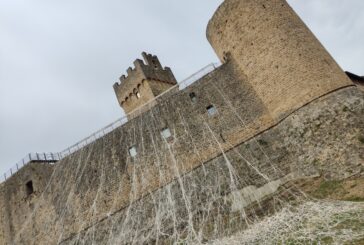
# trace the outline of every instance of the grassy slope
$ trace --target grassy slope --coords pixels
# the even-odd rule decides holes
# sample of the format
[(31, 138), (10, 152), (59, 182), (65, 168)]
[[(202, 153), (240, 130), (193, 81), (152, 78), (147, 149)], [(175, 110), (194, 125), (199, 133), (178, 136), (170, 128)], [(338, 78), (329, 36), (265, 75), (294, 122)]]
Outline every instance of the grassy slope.
[(213, 242), (211, 243), (216, 245), (229, 244), (266, 244), (293, 245), (304, 244), (311, 245), (328, 244), (351, 245), (364, 245), (364, 176), (358, 176), (339, 181), (327, 180), (319, 178), (302, 181), (295, 183), (300, 189), (307, 193), (307, 200), (299, 205), (289, 205), (270, 217), (265, 218), (240, 233)]

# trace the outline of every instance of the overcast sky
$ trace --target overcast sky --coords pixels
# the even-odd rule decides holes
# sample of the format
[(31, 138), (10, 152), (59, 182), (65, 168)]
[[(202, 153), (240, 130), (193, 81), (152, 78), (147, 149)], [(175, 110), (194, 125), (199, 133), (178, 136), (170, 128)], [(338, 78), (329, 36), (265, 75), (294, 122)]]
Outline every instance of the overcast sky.
[[(222, 0), (106, 0), (0, 0), (0, 174), (6, 171), (29, 152), (58, 152), (64, 149), (120, 117), (121, 113), (112, 86), (143, 50), (158, 55), (163, 65), (171, 67), (179, 81), (211, 62), (216, 62), (217, 58), (205, 37), (206, 24)], [(290, 0), (289, 2), (343, 68), (364, 76), (364, 0)]]

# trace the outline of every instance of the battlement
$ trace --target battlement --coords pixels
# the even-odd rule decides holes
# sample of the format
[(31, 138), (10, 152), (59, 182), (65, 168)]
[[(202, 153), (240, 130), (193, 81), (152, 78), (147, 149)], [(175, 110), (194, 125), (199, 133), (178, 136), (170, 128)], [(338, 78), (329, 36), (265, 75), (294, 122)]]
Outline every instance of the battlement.
[(127, 114), (132, 111), (151, 100), (168, 89), (177, 84), (176, 80), (173, 73), (169, 67), (163, 67), (160, 62), (157, 56), (143, 52), (142, 54), (144, 61), (140, 59), (136, 59), (134, 62), (134, 68), (130, 67), (127, 70), (127, 75), (123, 75), (119, 78), (120, 82), (113, 85), (114, 90), (120, 106), (121, 106)]
[(142, 55), (144, 59), (144, 61), (148, 64), (146, 65), (153, 66), (154, 66), (155, 69), (162, 69), (162, 66), (157, 56), (145, 53), (144, 51), (142, 54)]
[[(145, 76), (147, 78), (149, 77), (159, 79), (164, 79), (160, 81), (167, 82), (169, 82), (175, 80), (170, 68), (169, 67), (165, 67), (163, 68), (157, 56), (156, 55), (148, 54), (144, 51), (142, 54), (144, 61), (140, 59), (136, 59), (133, 64), (135, 68), (129, 67), (127, 70), (127, 76), (123, 75), (119, 78), (120, 82), (121, 83), (115, 83), (115, 86), (120, 86), (125, 80), (129, 79), (129, 80), (137, 73), (141, 71)], [(162, 75), (163, 76), (159, 77), (157, 76), (162, 74), (156, 74), (155, 71), (164, 71), (169, 74), (163, 74), (166, 75), (171, 75), (173, 76), (166, 77)]]
[[(258, 226), (263, 219), (302, 201), (312, 201), (304, 193), (313, 194), (323, 181), (353, 181), (355, 176), (362, 175), (362, 133), (364, 95), (349, 79), (284, 0), (224, 0), (209, 24), (207, 36), (223, 64), (212, 71), (205, 68), (178, 84), (170, 68), (162, 66), (157, 56), (143, 53), (113, 87), (120, 105), (128, 116), (122, 118), (56, 155), (39, 154), (31, 155), (21, 163), (26, 165), (0, 185), (0, 245), (11, 244), (143, 244), (208, 243), (230, 235), (241, 234), (249, 227)], [(347, 196), (352, 201), (360, 186), (355, 189), (350, 188)], [(358, 85), (363, 77), (348, 74)], [(319, 240), (324, 237), (314, 234), (311, 238)], [(234, 236), (230, 241), (241, 241)], [(57, 163), (48, 165), (49, 159)], [(182, 84), (190, 84), (181, 90)], [(288, 218), (294, 223), (298, 219)]]

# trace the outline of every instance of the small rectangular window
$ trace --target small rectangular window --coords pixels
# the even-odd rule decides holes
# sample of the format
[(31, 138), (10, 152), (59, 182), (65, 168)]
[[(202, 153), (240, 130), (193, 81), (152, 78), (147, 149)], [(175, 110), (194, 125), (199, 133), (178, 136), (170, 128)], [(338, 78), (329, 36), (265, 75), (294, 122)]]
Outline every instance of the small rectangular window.
[(26, 184), (26, 192), (27, 196), (29, 196), (34, 193), (33, 181), (32, 183), (32, 181), (28, 181)]
[(172, 137), (171, 132), (169, 128), (166, 128), (162, 130), (161, 133), (161, 134), (164, 139), (167, 139), (171, 137), (171, 135)]
[(189, 94), (190, 98), (193, 103), (195, 103), (197, 100), (196, 94), (193, 92)]
[(129, 148), (129, 152), (130, 156), (134, 158), (135, 156), (136, 158), (137, 152), (136, 146), (133, 146)]
[(211, 105), (206, 108), (209, 116), (212, 116), (216, 114), (217, 113), (217, 109), (212, 105)]

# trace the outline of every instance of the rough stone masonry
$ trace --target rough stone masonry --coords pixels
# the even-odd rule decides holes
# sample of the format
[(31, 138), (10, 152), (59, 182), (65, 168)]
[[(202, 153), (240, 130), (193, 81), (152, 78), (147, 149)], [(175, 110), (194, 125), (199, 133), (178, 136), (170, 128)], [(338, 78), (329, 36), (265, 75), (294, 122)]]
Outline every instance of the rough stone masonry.
[(310, 31), (284, 0), (225, 0), (208, 23), (207, 37), (223, 64), (219, 67), (183, 90), (179, 90), (171, 69), (162, 67), (157, 57), (144, 53), (144, 61), (136, 60), (134, 68), (128, 69), (128, 76), (123, 76), (114, 88), (119, 103), (128, 114), (129, 122), (53, 165), (35, 162), (27, 165), (0, 186), (0, 244), (169, 244), (179, 241), (189, 242), (193, 241), (204, 242), (227, 236), (246, 228), (247, 221), (270, 214), (286, 201), (300, 199), (300, 193), (289, 184), (294, 180), (320, 175), (330, 179), (341, 179), (363, 171), (364, 105), (364, 94), (345, 74)]

